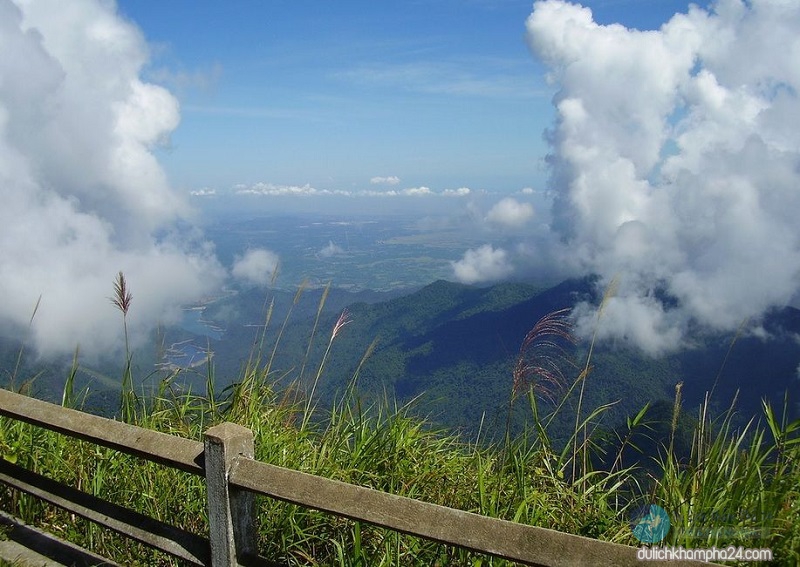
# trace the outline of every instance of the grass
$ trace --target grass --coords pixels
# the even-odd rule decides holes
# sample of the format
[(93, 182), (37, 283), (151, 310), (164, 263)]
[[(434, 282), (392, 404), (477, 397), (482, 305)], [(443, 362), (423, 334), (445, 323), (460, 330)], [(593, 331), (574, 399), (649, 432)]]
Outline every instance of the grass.
[[(318, 408), (314, 396), (329, 356), (335, 356), (335, 338), (346, 330), (347, 312), (343, 313), (328, 336), (319, 333), (316, 324), (295, 382), (285, 388), (286, 374), (273, 368), (274, 352), (263, 352), (273, 309), (265, 301), (265, 325), (236, 384), (217, 393), (212, 366), (207, 370), (205, 393), (191, 393), (179, 388), (180, 374), (163, 375), (153, 395), (134, 394), (130, 353), (127, 349), (119, 417), (129, 423), (197, 440), (209, 426), (225, 421), (238, 423), (254, 431), (257, 459), (277, 465), (490, 516), (636, 546), (630, 519), (640, 505), (657, 503), (670, 513), (672, 528), (662, 544), (702, 547), (735, 545), (772, 548), (777, 564), (794, 565), (800, 560), (800, 461), (799, 422), (790, 422), (765, 403), (763, 416), (742, 428), (733, 427), (733, 409), (714, 418), (705, 403), (693, 425), (691, 454), (677, 455), (672, 443), (682, 410), (678, 387), (668, 440), (649, 466), (623, 465), (623, 455), (637, 452), (637, 440), (651, 431), (647, 405), (628, 420), (611, 445), (601, 443), (598, 426), (608, 405), (575, 414), (572, 438), (557, 447), (548, 431), (556, 413), (581, 402), (584, 382), (592, 377), (587, 359), (571, 382), (565, 377), (558, 354), (571, 338), (563, 313), (550, 314), (523, 342), (510, 390), (509, 409), (524, 402), (530, 412), (529, 427), (513, 438), (508, 432), (500, 443), (466, 442), (452, 432), (437, 430), (413, 413), (413, 403), (399, 406), (389, 396), (366, 406), (358, 395), (358, 370), (344, 392), (330, 408)], [(197, 533), (208, 530), (202, 479), (5, 418), (0, 420), (0, 454), (4, 458), (78, 488)], [(260, 554), (295, 565), (504, 565), (502, 561), (265, 498), (258, 500)], [(126, 565), (173, 565), (172, 559), (4, 487), (0, 492), (0, 506), (31, 523)], [(115, 285), (117, 305), (125, 318), (132, 302), (121, 273)], [(61, 403), (78, 407), (83, 397), (72, 392), (78, 352)], [(553, 414), (541, 415), (539, 396), (559, 398)], [(324, 354), (316, 363), (309, 359), (312, 341), (323, 340)], [(317, 368), (306, 381), (301, 379), (308, 366)]]

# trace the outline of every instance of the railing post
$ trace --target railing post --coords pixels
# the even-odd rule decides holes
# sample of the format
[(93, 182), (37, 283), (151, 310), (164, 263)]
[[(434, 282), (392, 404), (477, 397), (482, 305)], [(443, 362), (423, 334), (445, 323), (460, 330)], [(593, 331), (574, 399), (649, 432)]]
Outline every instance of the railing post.
[(211, 566), (216, 567), (234, 567), (246, 555), (256, 555), (255, 496), (252, 492), (234, 489), (228, 484), (228, 475), (234, 458), (241, 456), (253, 459), (254, 451), (254, 442), (253, 433), (245, 427), (231, 423), (223, 423), (207, 429), (204, 436), (205, 462), (211, 554)]

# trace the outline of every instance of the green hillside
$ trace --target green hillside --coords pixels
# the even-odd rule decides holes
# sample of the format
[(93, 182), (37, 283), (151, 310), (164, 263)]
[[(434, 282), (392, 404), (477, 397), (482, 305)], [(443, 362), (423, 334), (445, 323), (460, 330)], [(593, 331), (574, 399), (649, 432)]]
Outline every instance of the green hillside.
[[(362, 301), (331, 289), (291, 294), (237, 293), (208, 306), (207, 318), (226, 327), (220, 339), (203, 338), (215, 351), (214, 364), (189, 370), (153, 370), (145, 354), (133, 353), (131, 389), (121, 387), (126, 372), (75, 367), (43, 366), (33, 382), (33, 392), (92, 410), (102, 407), (126, 422), (198, 439), (206, 428), (222, 421), (240, 423), (255, 431), (257, 458), (270, 463), (491, 516), (637, 546), (638, 508), (656, 503), (667, 511), (673, 526), (663, 544), (703, 547), (737, 545), (773, 549), (777, 565), (794, 565), (800, 557), (800, 536), (797, 529), (800, 429), (792, 401), (785, 407), (782, 398), (796, 376), (798, 311), (787, 309), (771, 314), (762, 324), (768, 338), (696, 335), (695, 348), (656, 361), (621, 345), (598, 345), (588, 362), (588, 344), (563, 340), (570, 326), (563, 310), (580, 300), (595, 300), (589, 279), (542, 289), (521, 283), (479, 288), (439, 281), (404, 297), (361, 296)], [(0, 457), (192, 530), (206, 530), (201, 484), (169, 470), (142, 466), (140, 461), (0, 418)], [(261, 498), (259, 543), (262, 553), (294, 565), (465, 565), (502, 564), (462, 551)], [(0, 507), (125, 564), (176, 564), (158, 555), (8, 491), (0, 491)], [(520, 347), (532, 327), (538, 329), (524, 360), (551, 372), (561, 386), (548, 381), (549, 392), (536, 388), (537, 374), (529, 373), (537, 396), (514, 382)], [(18, 359), (23, 377), (39, 364), (30, 351), (15, 352), (9, 342), (2, 358), (10, 377)], [(165, 329), (161, 340), (168, 343), (191, 334), (184, 329)], [(91, 379), (89, 397), (79, 395), (79, 377)], [(736, 390), (741, 390), (734, 412), (726, 411)], [(708, 403), (697, 403), (712, 386), (715, 390)], [(773, 397), (778, 402), (762, 405), (761, 396)]]
[[(302, 289), (296, 293), (258, 289), (240, 290), (208, 305), (203, 316), (225, 330), (221, 337), (202, 336), (178, 327), (162, 329), (153, 347), (135, 352), (134, 362), (141, 376), (147, 376), (157, 359), (153, 357), (172, 343), (187, 340), (213, 351), (213, 372), (219, 389), (236, 381), (256, 347), (271, 360), (272, 378), (283, 385), (296, 380), (310, 388), (337, 317), (347, 308), (349, 322), (340, 333), (315, 392), (321, 405), (330, 404), (346, 387), (356, 369), (360, 367), (357, 390), (365, 403), (387, 396), (402, 403), (416, 398), (415, 411), (433, 423), (475, 438), (479, 431), (489, 439), (504, 433), (508, 415), (507, 403), (513, 380), (512, 371), (526, 333), (546, 314), (574, 306), (577, 301), (597, 301), (591, 279), (566, 281), (547, 289), (524, 283), (505, 283), (479, 288), (440, 280), (406, 295), (365, 292), (356, 294), (336, 289)], [(712, 335), (697, 333), (690, 339), (694, 347), (656, 360), (623, 343), (597, 343), (585, 385), (583, 408), (613, 403), (599, 426), (611, 430), (648, 402), (672, 403), (677, 382), (682, 382), (684, 409), (693, 411), (703, 400), (706, 392), (714, 388), (711, 404), (718, 412), (728, 408), (738, 391), (737, 408), (742, 419), (759, 413), (763, 396), (781, 405), (785, 391), (792, 390), (800, 360), (800, 345), (793, 337), (800, 333), (800, 312), (787, 307), (770, 315), (763, 323), (769, 339), (733, 334)], [(116, 361), (83, 363), (78, 376), (80, 385), (89, 384), (91, 402), (98, 408), (111, 407), (116, 396), (113, 377), (121, 374)], [(549, 392), (554, 400), (577, 378), (586, 361), (588, 343), (562, 344), (564, 351), (556, 357), (562, 373), (562, 388)], [(37, 395), (57, 400), (71, 357), (38, 369)], [(202, 393), (209, 373), (206, 365), (183, 371), (175, 384)], [(572, 429), (568, 418), (553, 423), (554, 438), (561, 438)], [(523, 411), (511, 421), (514, 431), (522, 430), (530, 415)], [(6, 349), (7, 368), (13, 364), (19, 346), (15, 343)], [(541, 401), (546, 412), (549, 399)]]
[[(371, 343), (377, 341), (371, 355), (360, 370), (359, 389), (363, 396), (382, 395), (384, 391), (402, 402), (420, 396), (418, 410), (435, 422), (474, 436), (480, 427), (493, 434), (503, 429), (513, 370), (523, 338), (541, 317), (556, 310), (572, 307), (577, 301), (594, 299), (590, 280), (569, 281), (545, 290), (530, 285), (505, 283), (484, 289), (440, 281), (406, 296), (374, 304), (359, 303), (349, 306), (350, 323), (337, 344), (337, 353), (320, 387), (325, 400), (331, 400), (342, 389)], [(763, 396), (779, 404), (794, 382), (800, 357), (800, 345), (792, 338), (800, 329), (797, 310), (787, 308), (769, 317), (765, 323), (771, 338), (767, 340), (743, 336), (696, 334), (691, 341), (697, 346), (656, 360), (625, 344), (597, 344), (586, 384), (584, 408), (614, 402), (603, 426), (613, 428), (648, 402), (673, 401), (676, 383), (682, 382), (685, 408), (697, 408), (707, 391), (714, 387), (713, 403), (720, 410), (728, 407), (738, 391), (738, 408), (743, 417), (758, 414)], [(574, 347), (564, 343), (565, 353), (559, 360), (566, 389), (584, 365), (589, 344), (578, 342)], [(301, 324), (287, 336), (307, 337)], [(337, 314), (333, 313), (322, 324), (328, 329)], [(562, 429), (569, 431), (569, 424), (565, 422)], [(522, 427), (522, 416), (515, 423)]]
[[(321, 405), (329, 405), (343, 392), (358, 368), (357, 391), (366, 404), (387, 397), (402, 403), (415, 399), (414, 411), (435, 424), (474, 438), (479, 434), (490, 440), (505, 433), (513, 369), (525, 336), (541, 317), (584, 301), (597, 301), (591, 279), (570, 280), (546, 289), (524, 283), (505, 283), (479, 288), (440, 280), (406, 295), (361, 292), (357, 294), (335, 289), (302, 289), (296, 293), (251, 289), (228, 295), (208, 305), (203, 316), (225, 330), (221, 337), (199, 336), (183, 328), (163, 328), (151, 348), (136, 351), (133, 361), (139, 376), (153, 387), (156, 375), (149, 376), (158, 356), (169, 344), (186, 340), (213, 351), (213, 373), (218, 389), (235, 382), (255, 350), (271, 360), (272, 379), (285, 385), (295, 380), (310, 389), (336, 319), (347, 309), (349, 323), (342, 329), (314, 392)], [(729, 407), (735, 397), (741, 421), (760, 413), (762, 397), (782, 406), (785, 392), (793, 393), (800, 356), (800, 311), (788, 307), (770, 314), (762, 324), (768, 339), (740, 334), (713, 335), (697, 333), (690, 338), (694, 347), (655, 360), (622, 342), (595, 344), (591, 367), (584, 384), (583, 409), (613, 404), (598, 427), (611, 431), (647, 403), (672, 403), (677, 383), (682, 382), (684, 410), (693, 411), (713, 387), (712, 406), (718, 413)], [(117, 361), (81, 363), (76, 383), (89, 386), (89, 407), (110, 410), (119, 390)], [(544, 412), (575, 382), (585, 364), (589, 345), (585, 342), (561, 343), (562, 351), (553, 357), (561, 372), (561, 388), (549, 387), (550, 395), (540, 398)], [(37, 376), (34, 389), (40, 397), (57, 400), (72, 357), (42, 365), (35, 357), (25, 356), (19, 376)], [(206, 365), (183, 371), (174, 385), (195, 392), (203, 392), (209, 374)], [(563, 417), (553, 422), (553, 438), (562, 440), (571, 430), (571, 418)], [(6, 368), (13, 368), (20, 344), (5, 342)], [(510, 421), (513, 431), (521, 431), (531, 416), (521, 410)], [(797, 400), (790, 399), (792, 415), (797, 414)], [(567, 408), (578, 402), (568, 399)]]

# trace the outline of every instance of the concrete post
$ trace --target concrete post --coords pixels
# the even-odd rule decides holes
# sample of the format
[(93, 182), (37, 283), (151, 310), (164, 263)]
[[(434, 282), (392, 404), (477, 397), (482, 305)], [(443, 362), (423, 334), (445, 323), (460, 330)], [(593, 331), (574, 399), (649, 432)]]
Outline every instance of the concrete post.
[(231, 423), (223, 423), (207, 429), (204, 436), (205, 461), (212, 567), (234, 567), (247, 555), (257, 555), (256, 545), (255, 496), (252, 492), (232, 488), (228, 482), (228, 475), (234, 459), (238, 457), (254, 458), (254, 440), (252, 432), (243, 426)]

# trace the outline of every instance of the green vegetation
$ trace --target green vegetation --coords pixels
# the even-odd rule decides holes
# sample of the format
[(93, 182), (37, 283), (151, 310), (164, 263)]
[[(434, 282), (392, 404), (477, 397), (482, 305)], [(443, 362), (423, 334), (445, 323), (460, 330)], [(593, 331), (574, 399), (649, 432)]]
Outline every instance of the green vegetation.
[[(327, 293), (321, 294), (307, 348), (299, 351), (292, 371), (276, 367), (278, 340), (268, 340), (271, 333), (282, 337), (292, 309), (270, 331), (274, 312), (270, 302), (265, 303), (264, 324), (252, 342), (251, 353), (236, 382), (218, 392), (213, 367), (203, 376), (203, 393), (182, 389), (180, 372), (158, 376), (155, 389), (135, 393), (132, 355), (127, 351), (117, 418), (133, 424), (197, 440), (208, 427), (226, 420), (244, 425), (254, 432), (257, 458), (270, 463), (473, 512), (625, 544), (638, 545), (629, 521), (637, 508), (654, 503), (668, 511), (673, 526), (663, 543), (696, 547), (737, 545), (772, 548), (778, 564), (793, 565), (800, 561), (800, 438), (800, 421), (791, 421), (764, 402), (762, 418), (738, 427), (732, 409), (713, 417), (710, 400), (703, 404), (697, 417), (684, 413), (681, 387), (670, 406), (644, 404), (619, 427), (609, 430), (603, 421), (613, 404), (594, 404), (584, 395), (595, 378), (591, 344), (578, 370), (562, 363), (572, 338), (563, 312), (548, 313), (526, 337), (507, 380), (495, 386), (506, 391), (504, 436), (467, 440), (418, 416), (416, 402), (398, 404), (391, 395), (366, 399), (359, 394), (365, 368), (374, 354), (375, 342), (360, 352), (344, 388), (325, 405), (319, 403), (319, 392), (331, 375), (331, 364), (349, 350), (339, 349), (351, 328), (347, 312), (341, 314), (327, 335), (318, 327)], [(82, 490), (201, 534), (207, 529), (204, 488), (199, 478), (4, 418), (0, 422), (0, 454), (4, 458)], [(500, 565), (500, 561), (264, 498), (258, 500), (261, 555), (299, 565)], [(0, 490), (0, 507), (25, 520), (126, 565), (171, 565), (170, 559), (5, 487)], [(84, 396), (75, 392), (74, 371), (68, 375), (61, 403), (79, 407)], [(120, 273), (115, 304), (125, 316), (132, 303)], [(513, 290), (488, 296), (486, 302), (499, 310), (516, 295)], [(437, 298), (446, 312), (459, 302), (447, 295)], [(511, 427), (512, 417), (525, 415), (524, 427)], [(402, 324), (415, 325), (410, 316)]]

